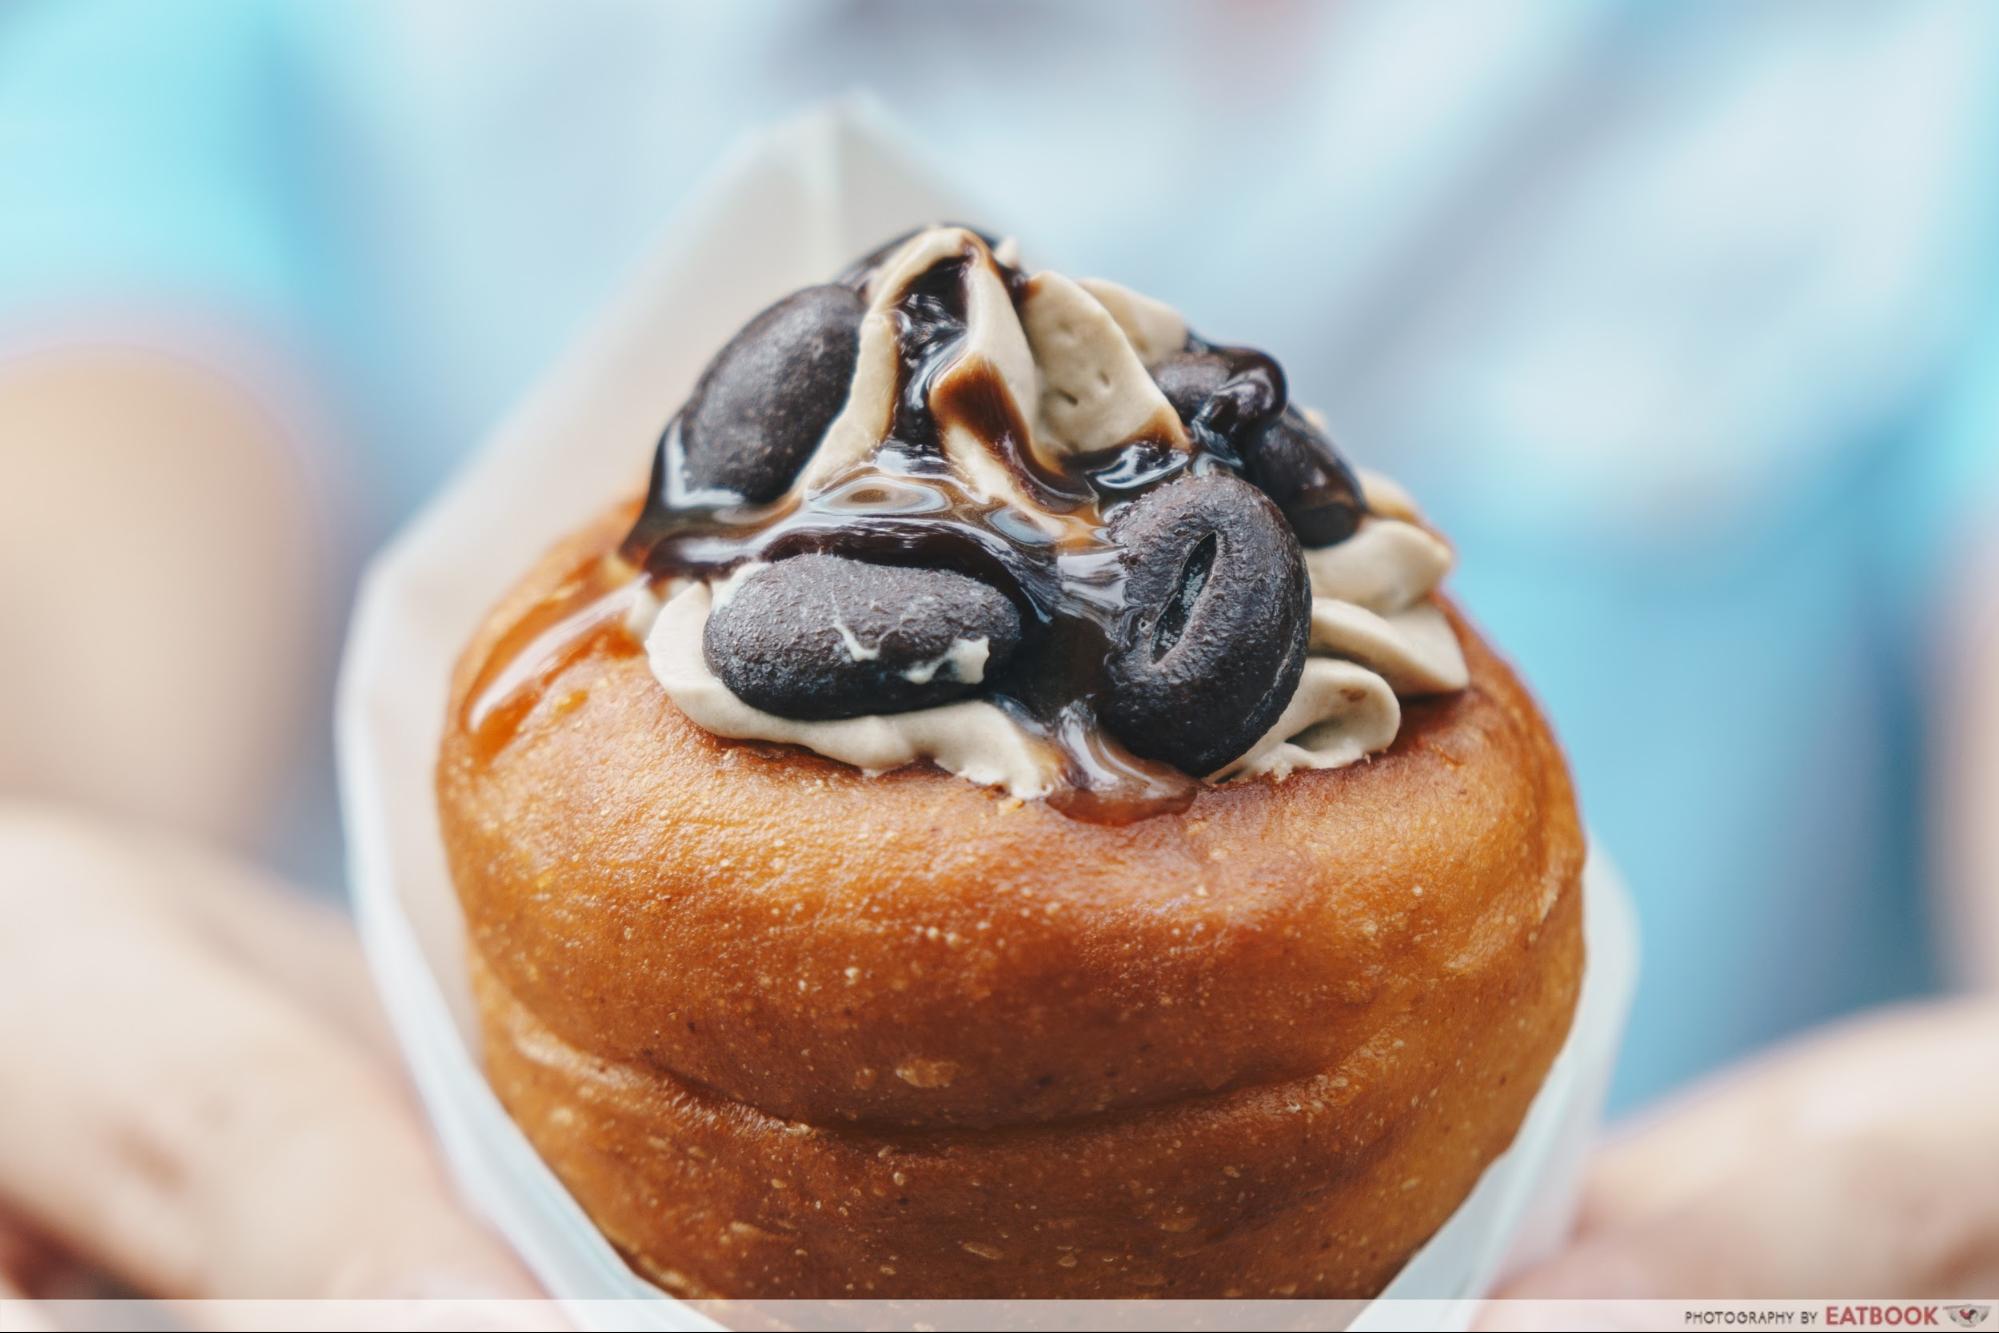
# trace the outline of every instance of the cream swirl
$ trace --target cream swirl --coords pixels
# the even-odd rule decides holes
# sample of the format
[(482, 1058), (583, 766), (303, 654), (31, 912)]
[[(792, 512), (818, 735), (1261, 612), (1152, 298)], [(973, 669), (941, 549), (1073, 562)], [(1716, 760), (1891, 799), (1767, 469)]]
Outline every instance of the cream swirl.
[[(941, 263), (963, 262), (963, 337), (925, 385), (933, 404), (970, 392), (1000, 396), (999, 409), (1027, 438), (1016, 442), (1029, 465), (1056, 471), (1067, 460), (1104, 455), (1140, 440), (1157, 449), (1191, 450), (1188, 433), (1149, 369), (1188, 343), (1187, 325), (1172, 308), (1113, 283), (1038, 272), (1024, 278), (1001, 263), (975, 232), (937, 227), (914, 236), (883, 260), (869, 278), (853, 378), (846, 399), (793, 487), (795, 496), (823, 494), (865, 469), (892, 429), (904, 372), (899, 307), (914, 283)], [(1298, 684), (1274, 725), (1246, 752), (1203, 780), (1215, 782), (1345, 765), (1391, 746), (1400, 727), (1401, 699), (1463, 689), (1468, 675), (1460, 645), (1434, 594), (1453, 563), (1449, 547), (1422, 525), (1404, 493), (1382, 477), (1363, 477), (1368, 516), (1347, 541), (1304, 551), (1311, 587), (1310, 646)], [(795, 745), (874, 774), (925, 760), (968, 780), (1026, 798), (1046, 796), (1065, 783), (1065, 750), (1014, 708), (976, 697), (905, 712), (807, 721), (764, 712), (734, 695), (703, 658), (705, 622), (730, 585), (695, 578), (678, 587), (642, 628), (651, 669), (673, 702), (696, 724), (720, 736)], [(1092, 541), (1101, 519), (1040, 504), (1011, 464), (958, 413), (937, 411), (939, 445), (958, 485), (973, 497), (1002, 505), (1056, 543)], [(934, 665), (946, 673), (984, 665), (984, 644), (965, 643)], [(862, 661), (875, 645), (848, 642), (847, 651)]]

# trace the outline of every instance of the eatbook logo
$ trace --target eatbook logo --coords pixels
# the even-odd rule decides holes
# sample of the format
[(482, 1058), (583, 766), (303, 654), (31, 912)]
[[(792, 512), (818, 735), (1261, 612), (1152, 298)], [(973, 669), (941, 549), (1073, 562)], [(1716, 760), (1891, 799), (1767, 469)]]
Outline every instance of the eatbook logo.
[(1947, 1307), (1947, 1314), (1953, 1324), (1966, 1329), (1977, 1328), (1986, 1322), (1991, 1312), (1992, 1306), (1984, 1304), (1973, 1305), (1967, 1304)]

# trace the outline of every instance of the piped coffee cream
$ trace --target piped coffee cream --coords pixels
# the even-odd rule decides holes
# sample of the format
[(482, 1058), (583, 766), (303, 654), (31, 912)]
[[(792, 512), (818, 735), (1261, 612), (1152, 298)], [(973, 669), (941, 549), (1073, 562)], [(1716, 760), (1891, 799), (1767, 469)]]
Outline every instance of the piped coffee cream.
[(1033, 735), (992, 702), (966, 700), (901, 713), (820, 720), (792, 719), (756, 709), (734, 694), (707, 666), (701, 644), (712, 601), (705, 584), (691, 585), (662, 607), (645, 644), (652, 671), (677, 706), (699, 727), (728, 738), (794, 744), (876, 775), (925, 759), (971, 782), (999, 786), (1025, 798), (1047, 795), (1062, 781), (1062, 762), (1058, 749)]
[(690, 720), (720, 737), (794, 745), (874, 774), (920, 762), (1091, 818), (1128, 819), (1183, 805), (1202, 784), (1350, 764), (1394, 743), (1405, 698), (1463, 689), (1467, 670), (1454, 630), (1433, 596), (1452, 558), (1391, 482), (1359, 478), (1339, 457), (1317, 419), (1290, 403), (1282, 370), (1264, 354), (1202, 341), (1170, 307), (1111, 283), (1022, 270), (1004, 246), (962, 227), (919, 232), (828, 285), (796, 294), (757, 317), (718, 357), (662, 437), (646, 506), (621, 552), (654, 590), (626, 614), (663, 689)]

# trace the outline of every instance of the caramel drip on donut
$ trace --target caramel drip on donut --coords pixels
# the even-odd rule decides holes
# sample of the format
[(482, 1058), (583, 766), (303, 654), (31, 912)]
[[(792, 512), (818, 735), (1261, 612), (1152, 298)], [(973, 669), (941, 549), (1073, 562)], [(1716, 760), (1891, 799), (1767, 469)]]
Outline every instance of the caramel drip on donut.
[(628, 570), (618, 579), (615, 560), (597, 554), (585, 561), (496, 640), (467, 695), (460, 727), (472, 738), (474, 755), (486, 764), (514, 739), (553, 681), (570, 665), (594, 653), (635, 656), (643, 646), (626, 630), (626, 619), (637, 599), (646, 593), (645, 580), (633, 578)]

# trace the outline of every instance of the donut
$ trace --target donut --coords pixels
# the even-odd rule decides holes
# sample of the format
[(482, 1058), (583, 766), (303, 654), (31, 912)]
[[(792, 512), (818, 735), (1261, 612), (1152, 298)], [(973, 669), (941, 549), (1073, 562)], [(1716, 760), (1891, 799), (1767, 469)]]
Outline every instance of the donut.
[[(480, 625), (454, 672), (436, 780), (444, 850), (464, 913), (487, 1075), (510, 1115), (614, 1247), (667, 1292), (705, 1298), (1365, 1297), (1380, 1291), (1509, 1145), (1567, 1034), (1582, 977), (1582, 827), (1560, 747), (1522, 683), (1436, 585), (1452, 556), (1398, 489), (1346, 466), (1265, 355), (1200, 342), (1149, 297), (1018, 269), (1007, 246), (965, 228), (932, 228), (884, 247), (842, 281), (761, 316), (721, 354), (659, 443), (652, 482), (546, 553)], [(802, 361), (810, 370), (762, 400), (737, 379)], [(945, 508), (911, 503), (924, 488), (951, 492)]]

